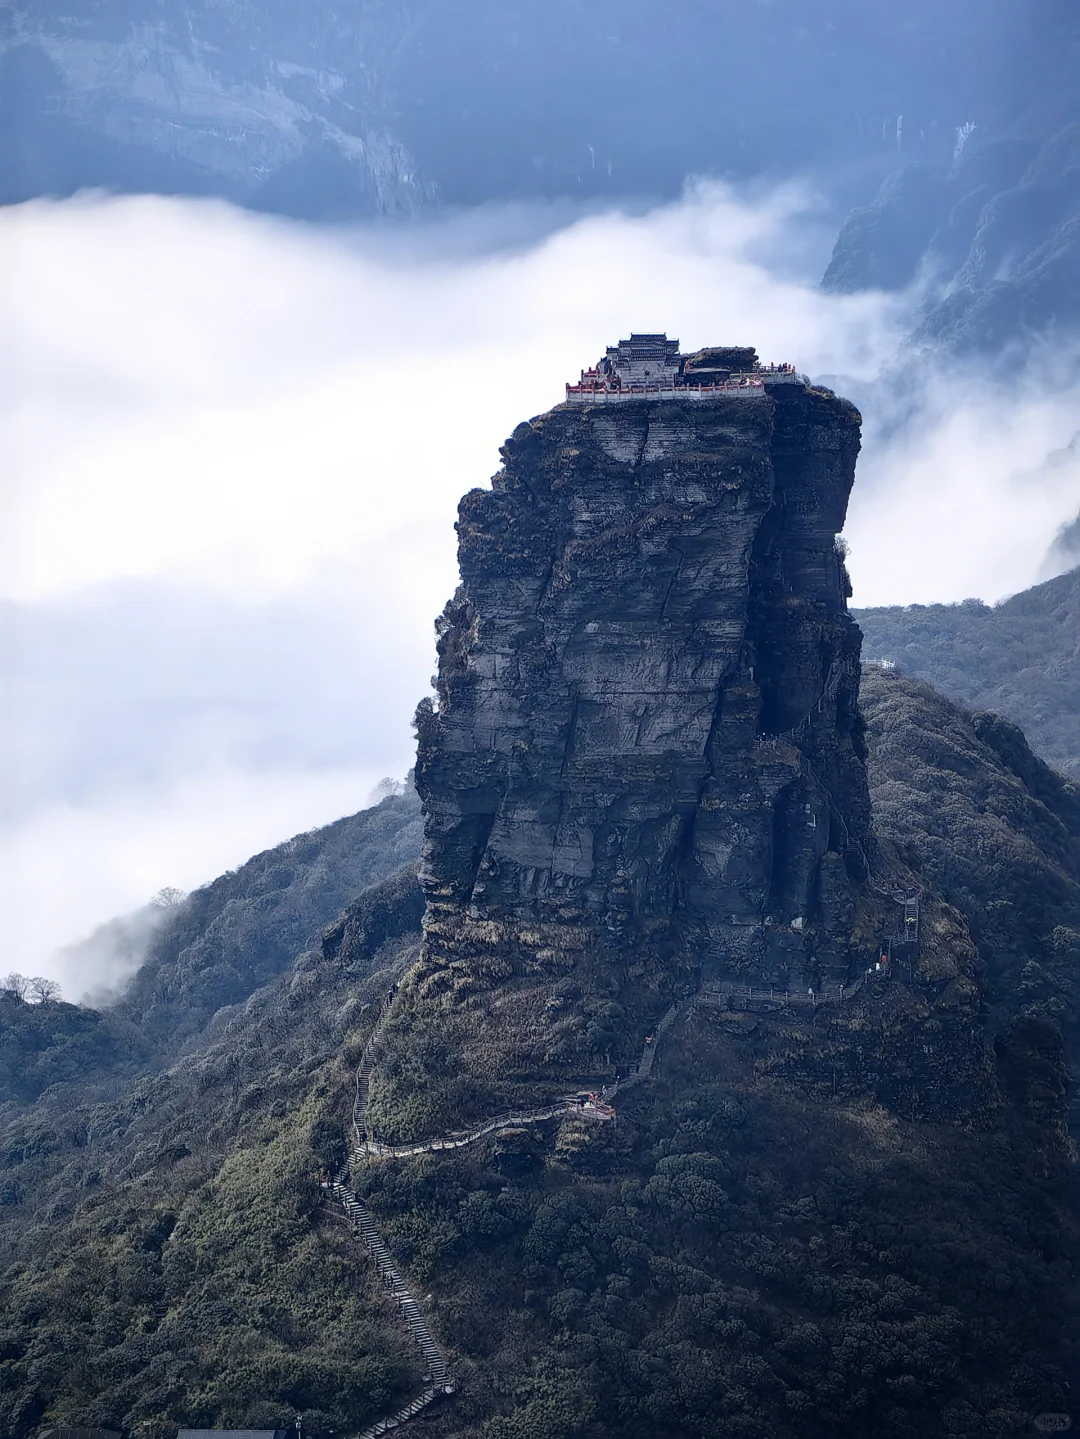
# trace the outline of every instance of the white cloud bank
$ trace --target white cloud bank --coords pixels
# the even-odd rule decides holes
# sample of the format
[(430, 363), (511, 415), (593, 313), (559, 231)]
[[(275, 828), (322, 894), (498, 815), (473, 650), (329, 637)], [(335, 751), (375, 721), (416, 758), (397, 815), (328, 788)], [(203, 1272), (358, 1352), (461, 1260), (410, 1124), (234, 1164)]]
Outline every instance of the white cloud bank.
[(971, 596), (992, 603), (1061, 571), (1069, 562), (1063, 550), (1056, 566), (1049, 560), (1058, 532), (1080, 509), (1080, 459), (1075, 442), (1080, 424), (1080, 385), (1063, 383), (1069, 368), (1061, 355), (1036, 355), (1018, 374), (995, 380), (968, 365), (949, 370), (912, 361), (899, 397), (886, 378), (869, 387), (864, 405), (864, 444), (847, 523), (856, 606), (960, 601)]
[(293, 832), (358, 808), (374, 780), (411, 762), (407, 720), (433, 669), (432, 620), (455, 585), (453, 521), (458, 497), (497, 468), (497, 447), (518, 421), (559, 401), (563, 382), (629, 329), (665, 329), (691, 346), (752, 342), (762, 354), (838, 380), (865, 407), (865, 443), (849, 530), (857, 604), (997, 597), (1034, 581), (1054, 533), (1080, 505), (1074, 466), (1044, 462), (1073, 438), (1076, 393), (1052, 388), (1061, 368), (996, 386), (983, 376), (905, 368), (902, 386), (881, 379), (895, 363), (911, 300), (818, 292), (820, 220), (806, 194), (791, 188), (749, 201), (713, 186), (645, 216), (591, 215), (506, 245), (531, 226), (493, 214), (398, 233), (322, 231), (205, 202), (140, 198), (37, 202), (0, 212), (0, 442), (7, 457), (0, 548), (6, 747), (3, 918), (14, 968), (55, 973), (54, 948), (168, 883), (188, 887)]

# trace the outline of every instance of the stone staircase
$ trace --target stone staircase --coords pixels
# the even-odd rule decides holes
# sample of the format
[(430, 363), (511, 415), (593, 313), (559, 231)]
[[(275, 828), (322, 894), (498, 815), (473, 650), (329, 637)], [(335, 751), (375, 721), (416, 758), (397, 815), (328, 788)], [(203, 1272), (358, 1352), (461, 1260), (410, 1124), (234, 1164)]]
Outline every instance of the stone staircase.
[(648, 1078), (654, 1063), (659, 1041), (681, 1014), (694, 1003), (695, 996), (689, 996), (673, 1003), (657, 1024), (652, 1035), (646, 1039), (637, 1068), (627, 1077), (619, 1081), (607, 1091), (606, 1098), (613, 1099), (615, 1095)]
[(363, 1242), (379, 1274), (402, 1314), (414, 1343), (423, 1358), (428, 1386), (423, 1393), (400, 1411), (357, 1435), (352, 1439), (369, 1439), (397, 1427), (416, 1414), (441, 1395), (453, 1393), (455, 1388), (445, 1356), (435, 1341), (416, 1301), (379, 1232), (373, 1216), (354, 1193), (343, 1170), (330, 1184), (332, 1192), (342, 1205), (350, 1225)]
[(419, 1413), (439, 1396), (439, 1391), (433, 1388), (428, 1388), (409, 1405), (362, 1431), (350, 1439), (374, 1439), (397, 1428)]
[[(351, 1228), (361, 1240), (404, 1319), (424, 1362), (427, 1387), (409, 1405), (348, 1439), (374, 1439), (401, 1426), (441, 1396), (456, 1391), (446, 1358), (435, 1340), (415, 1298), (381, 1236), (373, 1215), (353, 1191), (345, 1168), (327, 1185), (343, 1208)], [(574, 1113), (593, 1120), (613, 1119), (615, 1113), (608, 1104), (589, 1101), (583, 1104), (577, 1095), (566, 1097), (544, 1108), (526, 1111), (507, 1111), (472, 1129), (413, 1144), (393, 1145), (382, 1143), (369, 1134), (366, 1117), (370, 1077), (377, 1058), (378, 1024), (363, 1052), (357, 1072), (353, 1112), (354, 1144), (351, 1162), (357, 1164), (373, 1158), (408, 1157), (426, 1153), (458, 1149), (503, 1130)], [(646, 1078), (652, 1070), (658, 1040), (690, 1000), (680, 1000), (667, 1011), (644, 1047), (637, 1069), (628, 1079), (610, 1089), (606, 1096)]]
[(366, 1116), (371, 1077), (378, 1055), (378, 1041), (382, 1021), (376, 1026), (366, 1046), (356, 1073), (355, 1090), (353, 1109), (353, 1126), (357, 1149), (362, 1149), (367, 1139)]

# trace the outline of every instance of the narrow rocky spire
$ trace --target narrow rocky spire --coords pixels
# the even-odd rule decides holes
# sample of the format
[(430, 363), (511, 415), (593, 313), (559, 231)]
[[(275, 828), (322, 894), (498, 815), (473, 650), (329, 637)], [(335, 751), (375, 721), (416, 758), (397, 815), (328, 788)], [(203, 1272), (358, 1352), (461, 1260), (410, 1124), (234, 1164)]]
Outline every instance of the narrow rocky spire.
[(420, 706), (417, 778), (427, 820), (422, 879), (427, 901), (425, 952), (429, 962), (558, 974), (586, 962), (626, 974), (644, 961), (659, 990), (702, 976), (739, 976), (791, 989), (849, 975), (848, 929), (869, 864), (869, 808), (857, 703), (860, 633), (846, 610), (847, 578), (836, 536), (843, 526), (860, 440), (858, 411), (828, 391), (789, 381), (756, 394), (567, 404), (514, 430), (490, 490), (473, 490), (460, 503), (460, 588), (439, 621), (438, 701)]

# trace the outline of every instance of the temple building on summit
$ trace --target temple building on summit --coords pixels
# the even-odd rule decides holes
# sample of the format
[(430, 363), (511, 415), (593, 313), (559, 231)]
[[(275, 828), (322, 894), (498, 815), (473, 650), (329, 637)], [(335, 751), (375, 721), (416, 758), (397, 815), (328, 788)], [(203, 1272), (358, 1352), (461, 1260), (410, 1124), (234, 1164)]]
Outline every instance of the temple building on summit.
[(678, 340), (668, 340), (665, 334), (631, 334), (630, 340), (621, 340), (616, 346), (608, 347), (604, 358), (597, 367), (599, 372), (622, 383), (673, 383), (679, 374), (682, 359)]
[(566, 403), (580, 404), (641, 398), (676, 398), (694, 400), (725, 397), (752, 398), (765, 396), (769, 387), (778, 383), (799, 383), (802, 379), (791, 364), (762, 365), (753, 347), (710, 348), (683, 356), (677, 339), (669, 340), (665, 333), (632, 333), (629, 338), (609, 347), (595, 367), (583, 370), (578, 384), (566, 383)]

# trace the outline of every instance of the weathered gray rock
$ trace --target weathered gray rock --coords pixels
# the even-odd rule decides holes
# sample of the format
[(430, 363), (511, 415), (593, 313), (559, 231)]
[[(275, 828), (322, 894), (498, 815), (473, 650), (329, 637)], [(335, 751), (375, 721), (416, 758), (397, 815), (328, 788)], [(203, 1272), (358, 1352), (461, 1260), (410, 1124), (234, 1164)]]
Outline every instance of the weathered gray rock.
[(557, 409), (516, 429), (490, 491), (474, 490), (460, 503), (460, 588), (439, 622), (438, 701), (420, 706), (417, 778), (427, 820), (422, 880), (427, 899), (425, 954), (429, 965), (498, 955), (522, 970), (627, 963), (644, 948), (680, 979), (697, 969), (750, 974), (782, 986), (804, 984), (819, 964), (843, 980), (853, 898), (867, 874), (869, 812), (857, 702), (860, 633), (846, 611), (847, 579), (835, 538), (843, 524), (859, 443), (859, 413), (828, 391), (790, 384), (769, 397), (650, 401)]

